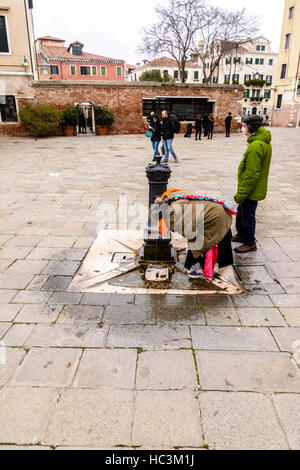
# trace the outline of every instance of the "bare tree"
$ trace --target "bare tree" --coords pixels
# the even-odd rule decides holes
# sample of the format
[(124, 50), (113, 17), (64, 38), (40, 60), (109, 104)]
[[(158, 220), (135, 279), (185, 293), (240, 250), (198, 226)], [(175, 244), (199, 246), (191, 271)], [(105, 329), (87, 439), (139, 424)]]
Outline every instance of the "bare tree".
[[(209, 5), (206, 0), (169, 0), (168, 6), (158, 6), (155, 10), (158, 21), (148, 28), (143, 30), (143, 41), (138, 51), (152, 58), (166, 54), (176, 60), (178, 66), (180, 79), (183, 84), (186, 80), (186, 65), (191, 56), (198, 57), (203, 69), (204, 81), (209, 82), (215, 72), (219, 67), (221, 59), (238, 44), (248, 42), (250, 37), (257, 33), (257, 19), (248, 16), (245, 9), (234, 12), (228, 11)], [(210, 57), (210, 65), (208, 70), (205, 65), (208, 57)]]

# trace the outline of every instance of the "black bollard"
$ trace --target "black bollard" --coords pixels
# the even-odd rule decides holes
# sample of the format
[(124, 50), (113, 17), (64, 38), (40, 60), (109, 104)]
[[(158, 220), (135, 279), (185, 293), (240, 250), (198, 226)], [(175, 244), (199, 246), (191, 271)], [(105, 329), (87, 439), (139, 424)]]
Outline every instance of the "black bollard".
[(162, 156), (156, 156), (156, 164), (151, 163), (146, 168), (146, 174), (149, 181), (149, 207), (148, 226), (145, 231), (144, 240), (144, 244), (140, 252), (140, 261), (151, 262), (155, 261), (160, 262), (165, 262), (174, 263), (176, 260), (175, 251), (171, 243), (171, 234), (169, 233), (161, 238), (158, 226), (153, 226), (151, 214), (151, 209), (157, 197), (161, 197), (167, 189), (168, 181), (172, 172), (170, 168), (167, 164), (161, 164)]

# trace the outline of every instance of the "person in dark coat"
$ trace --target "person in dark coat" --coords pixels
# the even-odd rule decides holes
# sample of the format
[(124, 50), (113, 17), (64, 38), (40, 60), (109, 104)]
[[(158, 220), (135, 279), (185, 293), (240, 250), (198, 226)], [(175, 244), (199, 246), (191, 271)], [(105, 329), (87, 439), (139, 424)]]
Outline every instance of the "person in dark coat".
[(205, 113), (203, 117), (202, 124), (203, 124), (204, 136), (205, 137), (209, 136), (208, 135), (208, 127), (207, 129), (208, 123), (208, 114)]
[(174, 133), (176, 132), (175, 123), (174, 119), (170, 118), (170, 117), (165, 109), (163, 112), (162, 110), (162, 137), (164, 142), (165, 154), (164, 163), (168, 162), (169, 154), (170, 152), (172, 155), (176, 163), (178, 162), (178, 159), (176, 154), (173, 148)]
[(191, 123), (189, 123), (188, 125), (187, 123), (186, 135), (185, 133), (184, 137), (189, 138), (191, 138), (193, 130), (193, 127)]
[(155, 117), (155, 113), (153, 110), (148, 117), (147, 120), (148, 124), (151, 126), (153, 122), (153, 118)]
[(79, 133), (83, 134), (87, 134), (87, 122), (83, 112), (81, 112), (79, 118)]
[(226, 116), (225, 123), (226, 133), (225, 137), (230, 137), (230, 133), (232, 121), (232, 114), (233, 113), (229, 112), (227, 118)]
[(203, 122), (200, 115), (197, 115), (195, 121), (195, 132), (196, 130), (195, 136), (195, 140), (201, 140), (202, 130), (202, 126)]
[(151, 139), (152, 143), (153, 151), (154, 149), (153, 161), (155, 161), (155, 157), (160, 154), (158, 148), (159, 150), (159, 144), (161, 140), (162, 132), (162, 126), (160, 122), (159, 117), (155, 115), (152, 119), (152, 125), (148, 128), (153, 131), (153, 135)]
[(211, 114), (208, 116), (207, 127), (207, 131), (208, 139), (212, 139), (213, 137), (214, 126), (215, 120), (213, 114)]

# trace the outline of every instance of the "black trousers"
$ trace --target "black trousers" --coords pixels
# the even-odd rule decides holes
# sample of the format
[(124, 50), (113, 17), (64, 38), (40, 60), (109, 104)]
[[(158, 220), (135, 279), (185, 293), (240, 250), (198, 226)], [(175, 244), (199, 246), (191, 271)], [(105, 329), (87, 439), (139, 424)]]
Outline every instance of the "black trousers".
[(258, 205), (257, 201), (247, 200), (238, 206), (236, 221), (237, 236), (243, 239), (246, 246), (251, 246), (255, 245), (256, 241), (255, 237), (256, 225), (256, 210)]
[(211, 130), (206, 131), (208, 132), (208, 139), (212, 139), (213, 137), (213, 132), (215, 131)]
[(230, 133), (231, 129), (230, 127), (226, 127), (226, 137), (230, 137)]
[[(234, 264), (232, 252), (232, 247), (231, 243), (232, 235), (231, 228), (227, 233), (223, 239), (218, 245), (218, 262), (219, 268), (223, 268)], [(200, 264), (203, 270), (205, 263), (205, 254), (196, 259), (194, 257), (191, 250), (188, 250), (187, 257), (185, 263), (185, 269), (191, 269), (191, 267), (197, 263), (201, 263)]]
[(201, 129), (196, 129), (195, 132), (195, 139), (196, 141), (199, 136), (199, 140), (201, 140), (202, 132), (202, 131)]

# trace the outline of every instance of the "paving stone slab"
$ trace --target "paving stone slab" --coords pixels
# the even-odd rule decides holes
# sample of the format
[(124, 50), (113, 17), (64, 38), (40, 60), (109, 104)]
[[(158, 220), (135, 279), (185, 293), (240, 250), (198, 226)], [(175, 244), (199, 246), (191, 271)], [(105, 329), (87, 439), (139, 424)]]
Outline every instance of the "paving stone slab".
[(104, 344), (107, 335), (108, 329), (107, 327), (92, 326), (86, 325), (74, 325), (70, 326), (60, 325), (36, 325), (27, 340), (25, 344), (30, 347), (36, 346), (37, 347), (70, 347), (103, 348)]
[(261, 283), (257, 285), (253, 284), (244, 284), (244, 286), (246, 290), (249, 294), (260, 295), (266, 294), (269, 295), (283, 294), (287, 293), (285, 291), (280, 284), (275, 282), (274, 284), (261, 284)]
[(0, 304), (0, 322), (12, 322), (13, 320), (16, 316), (20, 309), (21, 309), (22, 305), (18, 304)]
[[(286, 293), (291, 294), (300, 294), (300, 277), (297, 278), (284, 278), (278, 277), (278, 280)], [(300, 276), (300, 272), (299, 275)]]
[(11, 443), (23, 445), (30, 444), (38, 444), (41, 440), (45, 432), (47, 425), (54, 410), (58, 396), (58, 392), (56, 389), (36, 388), (15, 388), (7, 387), (0, 390), (0, 442), (5, 443)]
[(295, 363), (287, 353), (272, 353), (242, 352), (232, 351), (228, 352), (208, 351), (198, 351), (196, 352), (201, 390), (245, 391), (274, 392), (300, 392), (300, 371)]
[(99, 293), (86, 293), (88, 294), (84, 294), (82, 300), (81, 299), (81, 304), (86, 305), (104, 305), (104, 306), (109, 304), (111, 296), (111, 294)]
[(300, 327), (300, 308), (280, 308), (280, 310), (289, 326), (294, 327)]
[[(0, 352), (0, 386), (2, 386), (8, 382), (12, 377), (16, 370), (19, 364), (25, 355), (26, 353), (24, 349), (12, 348), (6, 347), (3, 356), (3, 346)], [(1, 451), (1, 446), (0, 449)]]
[(73, 276), (76, 272), (80, 266), (80, 262), (76, 261), (50, 261), (48, 265), (46, 267), (41, 273), (56, 276)]
[(13, 298), (12, 303), (27, 304), (46, 304), (49, 300), (52, 294), (53, 293), (47, 292), (32, 291), (26, 290), (21, 290), (23, 291), (19, 291), (17, 295)]
[(244, 327), (240, 328), (230, 327), (210, 327), (192, 326), (191, 330), (193, 347), (196, 349), (207, 350), (238, 350), (261, 351), (274, 351), (278, 350), (277, 346), (268, 329), (248, 328)]
[(271, 299), (275, 296), (270, 297), (266, 295), (240, 295), (234, 297), (234, 303), (236, 307), (273, 307), (274, 305)]
[(35, 246), (40, 242), (42, 238), (41, 236), (25, 235), (17, 235), (9, 240), (6, 244), (7, 247), (33, 247)]
[(211, 307), (205, 307), (205, 316), (207, 323), (207, 325), (212, 326), (240, 326), (240, 321), (235, 308)]
[(43, 291), (60, 292), (65, 292), (71, 283), (72, 281), (72, 276), (50, 276), (43, 285), (42, 289)]
[(0, 259), (0, 272), (3, 273), (4, 273), (7, 268), (13, 264), (15, 260), (13, 259)]
[(196, 302), (198, 306), (205, 307), (226, 307), (230, 308), (234, 307), (232, 299), (230, 296), (222, 295), (209, 295), (203, 294), (205, 295), (200, 295), (196, 296)]
[(53, 348), (41, 349), (32, 348), (27, 355), (25, 359), (19, 367), (10, 383), (10, 386), (37, 387), (65, 387), (70, 386), (77, 368), (82, 351), (78, 349), (65, 349), (61, 348), (57, 349)]
[(62, 237), (58, 236), (48, 236), (43, 239), (38, 245), (40, 247), (49, 247), (56, 248), (54, 247), (65, 248), (71, 248), (74, 244), (76, 242), (76, 238), (75, 237), (71, 237), (63, 236)]
[(106, 347), (142, 348), (153, 349), (175, 349), (190, 348), (191, 344), (190, 335), (188, 327), (182, 326), (177, 327), (157, 326), (135, 326), (131, 325), (121, 326), (112, 325), (110, 328), (109, 334), (106, 343)]
[(28, 284), (30, 283), (34, 276), (33, 274), (26, 274), (22, 273), (24, 274), (17, 274), (19, 275), (11, 274), (0, 274), (0, 289), (25, 289)]
[(133, 305), (135, 300), (135, 298), (134, 294), (112, 294), (111, 298), (110, 299), (110, 305), (112, 306), (116, 306)]
[(238, 314), (240, 318), (241, 322), (243, 326), (262, 326), (266, 327), (270, 326), (288, 326), (284, 319), (279, 310), (275, 308), (256, 308), (252, 307), (250, 308), (238, 308)]
[(281, 307), (286, 308), (295, 308), (300, 307), (300, 294), (287, 294), (283, 295), (272, 295), (270, 296), (275, 306), (281, 308)]
[(239, 268), (239, 271), (242, 277), (243, 281), (247, 284), (253, 284), (257, 286), (257, 285), (262, 284), (270, 284), (274, 283), (274, 281), (268, 273), (264, 266), (245, 266)]
[(287, 436), (290, 446), (292, 450), (300, 450), (300, 395), (290, 394), (280, 394), (273, 397), (273, 401), (281, 424)]
[(0, 304), (6, 304), (12, 300), (16, 295), (19, 292), (16, 290), (10, 290), (4, 289), (6, 290), (0, 290)]
[(18, 260), (10, 266), (6, 271), (7, 274), (12, 274), (17, 276), (20, 274), (40, 274), (41, 271), (47, 266), (48, 262), (47, 260)]
[(5, 247), (1, 249), (0, 250), (0, 259), (23, 259), (32, 251), (33, 247)]
[(46, 451), (50, 451), (54, 450), (50, 447), (42, 446), (2, 446), (1, 444), (0, 451), (27, 451), (25, 450), (31, 451), (35, 451), (33, 450), (39, 451), (48, 450)]
[(66, 390), (62, 395), (43, 441), (44, 444), (56, 446), (90, 447), (99, 447), (127, 445), (131, 445), (131, 429), (133, 417), (133, 392), (128, 390), (74, 390)]
[(28, 290), (33, 291), (40, 291), (47, 280), (48, 279), (48, 275), (35, 275), (35, 276), (28, 286), (27, 287)]
[(49, 304), (56, 304), (65, 305), (69, 304), (70, 305), (74, 305), (79, 304), (82, 297), (82, 293), (59, 292), (54, 292), (52, 296), (51, 296), (49, 300)]
[(109, 324), (121, 325), (138, 324), (155, 324), (155, 318), (154, 313), (152, 307), (148, 306), (126, 305), (112, 306), (107, 306), (104, 311), (103, 322)]
[(74, 305), (69, 305), (64, 307), (56, 323), (69, 324), (86, 324), (91, 323), (98, 324), (102, 322), (104, 307), (102, 306), (84, 306), (80, 305), (72, 306)]
[(282, 430), (279, 424), (272, 404), (269, 398), (261, 394), (237, 392), (239, 393), (215, 392), (203, 392), (199, 396), (204, 437), (206, 443), (211, 450), (287, 450), (289, 448)]
[(183, 391), (138, 391), (135, 403), (135, 411), (133, 427), (133, 444), (138, 446), (155, 447), (159, 448), (180, 446), (199, 447), (203, 445), (201, 426), (198, 404), (193, 392)]
[(275, 339), (279, 346), (282, 351), (287, 351), (293, 353), (300, 353), (300, 328), (272, 328), (271, 331)]
[(11, 323), (5, 322), (1, 322), (0, 325), (0, 340), (2, 340), (2, 339), (5, 334), (9, 329), (11, 327)]
[(139, 356), (136, 380), (136, 388), (139, 389), (165, 390), (178, 389), (176, 390), (193, 389), (197, 388), (197, 376), (193, 354), (191, 350), (175, 350), (173, 351), (148, 351), (140, 353)]
[(106, 349), (100, 349), (98, 350), (85, 350), (81, 359), (79, 368), (74, 381), (74, 387), (79, 388), (105, 388), (105, 387), (121, 389), (134, 389), (137, 355), (137, 350), (119, 349), (114, 350)]
[(276, 277), (287, 278), (289, 278), (300, 277), (300, 262), (294, 262), (288, 261), (290, 262), (282, 262), (268, 263), (267, 266), (269, 270), (273, 272)]
[(32, 323), (30, 324), (44, 323), (48, 324), (50, 323), (54, 323), (57, 319), (63, 307), (59, 305), (37, 305), (31, 304), (33, 305), (23, 305), (20, 311), (14, 320), (15, 323)]
[(19, 346), (23, 346), (24, 343), (33, 330), (34, 326), (30, 324), (13, 324), (2, 339), (6, 345), (7, 346), (15, 347)]

